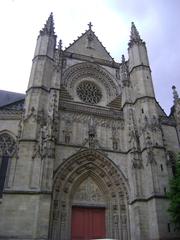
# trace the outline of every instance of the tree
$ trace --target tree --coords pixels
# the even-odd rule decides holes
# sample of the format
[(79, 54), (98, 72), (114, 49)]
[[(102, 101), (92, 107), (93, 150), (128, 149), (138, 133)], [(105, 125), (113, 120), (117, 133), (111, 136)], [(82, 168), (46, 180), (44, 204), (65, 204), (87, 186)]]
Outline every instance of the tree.
[(176, 229), (180, 229), (180, 152), (177, 156), (176, 163), (176, 171), (174, 176), (170, 181), (170, 190), (167, 195), (170, 201), (170, 206), (168, 210), (171, 216), (172, 220), (172, 221), (175, 225)]

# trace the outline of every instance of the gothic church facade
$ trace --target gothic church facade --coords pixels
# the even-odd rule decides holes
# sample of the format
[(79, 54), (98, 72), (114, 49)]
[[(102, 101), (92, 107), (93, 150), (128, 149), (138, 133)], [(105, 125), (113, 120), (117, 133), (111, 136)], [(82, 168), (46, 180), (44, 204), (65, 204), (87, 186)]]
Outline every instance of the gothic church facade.
[(64, 51), (60, 40), (56, 48), (56, 37), (54, 30), (53, 15), (51, 14), (38, 37), (27, 91), (25, 95), (1, 91), (0, 122), (0, 239), (37, 240), (71, 240), (109, 238), (124, 240), (143, 240), (178, 239), (178, 232), (174, 230), (167, 212), (168, 204), (166, 193), (168, 189), (169, 179), (173, 176), (174, 170), (175, 153), (179, 151), (180, 123), (180, 100), (174, 86), (174, 105), (168, 117), (157, 102), (155, 97), (146, 47), (133, 22), (131, 28), (130, 40), (128, 46), (128, 61), (122, 55), (122, 63), (115, 62), (94, 33), (90, 23), (88, 30), (68, 47)]

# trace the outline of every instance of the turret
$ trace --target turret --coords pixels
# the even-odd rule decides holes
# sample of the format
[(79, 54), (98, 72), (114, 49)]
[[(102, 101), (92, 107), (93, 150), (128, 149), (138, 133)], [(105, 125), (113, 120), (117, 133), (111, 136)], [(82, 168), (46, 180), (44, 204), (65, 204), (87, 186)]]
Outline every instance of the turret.
[[(32, 66), (24, 107), (25, 111), (21, 123), (20, 139), (18, 152), (19, 160), (19, 165), (15, 180), (15, 187), (24, 186), (24, 188), (49, 190), (52, 186), (53, 160), (54, 158), (55, 140), (56, 124), (54, 116), (57, 116), (58, 102), (58, 93), (59, 89), (54, 89), (57, 78), (59, 80), (57, 76), (55, 56), (56, 38), (54, 31), (53, 15), (51, 13), (38, 37), (34, 56)], [(19, 170), (25, 165), (26, 167), (26, 179), (23, 175), (23, 172)], [(24, 155), (25, 150), (26, 154)]]
[(38, 131), (38, 122), (41, 124), (42, 119), (46, 119), (48, 109), (49, 101), (49, 93), (52, 86), (54, 70), (54, 66), (55, 62), (54, 60), (55, 56), (56, 44), (56, 36), (54, 30), (54, 24), (53, 17), (52, 12), (49, 17), (44, 26), (40, 32), (38, 37), (34, 56), (32, 64), (31, 72), (28, 86), (25, 104), (25, 109), (24, 120), (34, 118), (38, 121), (30, 121), (24, 125), (23, 138), (36, 138)]
[(138, 98), (146, 96), (150, 97), (154, 97), (154, 91), (151, 76), (151, 72), (150, 68), (149, 63), (146, 46), (144, 41), (141, 38), (133, 22), (132, 22), (130, 38), (128, 51), (129, 57), (129, 66), (130, 78), (132, 82), (132, 86), (135, 90), (134, 99), (135, 100)]
[[(158, 194), (164, 190), (159, 187), (159, 179), (157, 165), (161, 163), (165, 164), (165, 155), (161, 128), (160, 126), (157, 105), (155, 98), (148, 56), (145, 42), (141, 38), (139, 33), (133, 22), (132, 24), (129, 45), (128, 49), (129, 59), (126, 64), (128, 67), (128, 81), (122, 79), (122, 83), (124, 94), (126, 93), (126, 103), (130, 103), (123, 109), (125, 118), (128, 119), (126, 128), (129, 133), (130, 139), (127, 139), (127, 146), (129, 140), (131, 149), (129, 157), (129, 174), (130, 176), (134, 174), (137, 180), (132, 180), (132, 183), (137, 184), (133, 186), (135, 190), (133, 198), (144, 195)], [(138, 181), (141, 182), (138, 178), (143, 178), (144, 185), (139, 187)], [(145, 174), (144, 176), (141, 172), (142, 167)], [(143, 177), (145, 176), (149, 176), (147, 181)], [(128, 100), (127, 96), (132, 97)], [(122, 65), (124, 65), (124, 61), (122, 61)], [(132, 170), (130, 167), (132, 165)]]

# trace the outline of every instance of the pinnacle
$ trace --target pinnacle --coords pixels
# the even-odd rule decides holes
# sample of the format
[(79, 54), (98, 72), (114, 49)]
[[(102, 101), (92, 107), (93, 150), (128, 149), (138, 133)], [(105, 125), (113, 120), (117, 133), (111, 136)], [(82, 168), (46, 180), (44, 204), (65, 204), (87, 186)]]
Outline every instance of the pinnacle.
[(172, 86), (173, 92), (174, 103), (176, 103), (176, 102), (179, 98), (179, 96), (175, 86)]
[(129, 77), (128, 68), (126, 64), (125, 57), (126, 56), (122, 55), (122, 61), (121, 70), (121, 74), (123, 85), (129, 84), (128, 83)]
[(58, 43), (58, 49), (61, 50), (62, 50), (62, 40), (60, 39)]
[(50, 15), (47, 20), (43, 28), (40, 32), (40, 35), (51, 35), (49, 36), (55, 35), (54, 29), (54, 25), (53, 14), (51, 11)]
[(124, 65), (125, 61), (125, 57), (126, 56), (122, 55), (122, 62)]
[(130, 46), (135, 43), (140, 44), (138, 43), (142, 43), (142, 38), (141, 40), (140, 35), (133, 21), (131, 24), (131, 30), (130, 39), (129, 46)]

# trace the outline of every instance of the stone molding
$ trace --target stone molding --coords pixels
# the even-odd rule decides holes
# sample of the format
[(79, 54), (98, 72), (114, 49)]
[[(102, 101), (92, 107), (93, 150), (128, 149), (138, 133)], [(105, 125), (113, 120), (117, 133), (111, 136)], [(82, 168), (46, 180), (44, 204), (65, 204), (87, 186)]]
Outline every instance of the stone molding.
[(92, 76), (92, 78), (96, 79), (104, 85), (109, 96), (117, 96), (120, 92), (119, 86), (118, 85), (114, 79), (113, 81), (113, 76), (110, 75), (107, 70), (104, 69), (98, 65), (92, 63), (86, 62), (82, 63), (79, 63), (74, 65), (70, 67), (63, 73), (62, 80), (63, 80), (62, 83), (67, 87), (71, 89), (75, 88), (74, 87), (74, 83), (79, 79)]
[(133, 200), (130, 202), (128, 203), (131, 205), (137, 202), (147, 202), (154, 199), (163, 199), (168, 200), (168, 197), (165, 195), (158, 194), (154, 194), (145, 198), (137, 198)]
[(142, 70), (147, 69), (149, 69), (151, 72), (150, 66), (142, 64), (135, 66), (132, 68), (131, 68), (129, 72), (130, 74), (134, 71)]
[[(74, 113), (62, 111), (60, 113), (60, 119), (65, 121), (69, 121), (68, 120), (73, 123), (74, 122), (78, 122), (85, 123), (90, 122), (92, 116), (84, 113), (78, 113), (74, 112)], [(94, 121), (97, 127), (98, 126), (109, 128), (122, 129), (124, 128), (124, 121), (119, 120), (119, 121), (116, 119), (105, 118), (97, 116), (97, 117), (94, 118)]]
[(68, 58), (75, 59), (83, 61), (87, 61), (93, 63), (99, 64), (113, 68), (118, 69), (119, 69), (120, 63), (114, 61), (110, 61), (102, 59), (94, 58), (96, 57), (91, 57), (83, 55), (77, 54), (78, 53), (73, 53), (65, 51), (63, 52), (63, 56)]
[(23, 111), (13, 110), (0, 110), (0, 120), (20, 120), (22, 116)]
[(104, 107), (94, 106), (87, 105), (83, 103), (79, 104), (71, 102), (63, 101), (61, 101), (59, 105), (60, 110), (64, 110), (72, 112), (76, 112), (88, 114), (92, 114), (98, 116), (110, 118), (119, 120), (123, 120), (123, 112), (121, 111), (116, 110)]
[(161, 116), (160, 119), (161, 124), (171, 126), (176, 127), (176, 124), (175, 119), (171, 117)]

